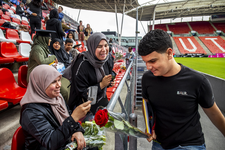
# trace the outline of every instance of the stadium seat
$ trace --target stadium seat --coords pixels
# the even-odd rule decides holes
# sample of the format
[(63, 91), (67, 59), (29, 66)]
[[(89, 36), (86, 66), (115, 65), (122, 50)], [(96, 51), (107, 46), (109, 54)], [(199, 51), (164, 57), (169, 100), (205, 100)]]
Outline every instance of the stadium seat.
[(20, 67), (18, 71), (18, 84), (20, 87), (27, 88), (27, 83), (28, 85), (26, 78), (27, 78), (27, 74), (28, 66), (27, 65), (24, 65), (20, 66)]
[(4, 11), (0, 10), (0, 16), (4, 13), (2, 12)]
[(10, 9), (8, 9), (8, 10), (11, 16), (11, 14), (14, 14), (14, 11)]
[(16, 40), (17, 43), (30, 43), (30, 41), (23, 41), (20, 39), (17, 31), (13, 29), (7, 29), (6, 32), (6, 39), (12, 40)]
[(26, 88), (23, 88), (18, 85), (15, 80), (13, 74), (9, 69), (5, 68), (0, 68), (0, 75), (1, 73), (0, 82), (0, 98), (1, 100), (5, 100), (13, 104), (14, 105), (18, 104), (23, 97), (26, 91)]
[(29, 24), (26, 20), (22, 20), (21, 23), (23, 25), (29, 25)]
[(15, 132), (12, 139), (11, 150), (23, 150), (25, 145), (25, 137), (24, 136), (22, 127), (20, 126)]
[(116, 89), (115, 87), (109, 87), (108, 89), (107, 87), (107, 92), (110, 92), (114, 93)]
[(9, 42), (1, 42), (0, 45), (0, 52), (1, 56), (5, 57), (6, 58), (15, 58), (13, 59), (17, 62), (21, 62), (28, 61), (29, 57), (23, 57), (20, 55), (19, 54), (17, 51), (17, 49), (15, 45), (13, 43)]
[(0, 26), (2, 26), (6, 21), (2, 19), (0, 19)]
[(20, 34), (20, 39), (23, 41), (29, 41), (32, 45), (33, 42), (29, 33), (27, 32), (21, 31)]
[(107, 98), (109, 102), (112, 97), (114, 93), (108, 92), (106, 92)]
[(11, 18), (16, 18), (20, 20), (21, 21), (22, 20), (20, 16), (17, 14), (13, 14), (12, 13)]
[(6, 109), (8, 106), (8, 102), (4, 100), (0, 100), (0, 111)]
[(10, 9), (10, 6), (9, 5), (5, 3), (3, 6), (5, 9)]
[(31, 49), (31, 45), (27, 43), (20, 43), (19, 46), (19, 54), (24, 57), (29, 57)]
[(11, 14), (11, 12), (7, 12), (6, 10), (5, 15), (6, 15), (10, 16)]
[(10, 63), (14, 63), (14, 59), (12, 58), (5, 58), (0, 56), (0, 64)]
[(12, 7), (9, 9), (12, 10), (14, 14), (16, 13), (15, 9)]
[(22, 20), (27, 21), (25, 22), (29, 22), (27, 18), (22, 16)]
[(2, 30), (1, 28), (0, 30), (0, 41), (4, 41), (9, 42), (16, 43), (16, 40), (12, 40), (6, 39)]
[(11, 20), (10, 16), (3, 14), (2, 13), (1, 19), (8, 20), (6, 21), (11, 21)]
[(21, 24), (19, 19), (15, 18), (12, 18), (12, 22), (14, 22), (18, 24), (19, 26)]

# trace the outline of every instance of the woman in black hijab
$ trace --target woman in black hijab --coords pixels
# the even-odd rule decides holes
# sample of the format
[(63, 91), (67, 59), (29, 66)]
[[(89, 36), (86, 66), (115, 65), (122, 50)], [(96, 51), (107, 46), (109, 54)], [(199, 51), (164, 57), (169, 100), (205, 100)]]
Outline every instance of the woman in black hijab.
[(56, 33), (52, 33), (51, 36), (52, 40), (56, 38), (61, 39), (59, 40), (63, 41), (63, 36), (65, 36), (65, 33), (63, 32), (61, 23), (58, 19), (58, 13), (57, 9), (54, 9), (50, 11), (50, 19), (47, 21), (46, 30), (51, 30), (56, 31)]
[(81, 53), (82, 56), (78, 57), (75, 64), (72, 67), (72, 81), (71, 85), (69, 101), (68, 104), (71, 110), (72, 110), (77, 106), (86, 101), (88, 97), (87, 92), (88, 94), (88, 88), (91, 86), (97, 86), (98, 88), (97, 95), (96, 104), (92, 105), (91, 107), (91, 111), (94, 115), (98, 106), (103, 106), (103, 107), (107, 106), (108, 102), (106, 95), (106, 89), (108, 85), (109, 85), (112, 78), (110, 74), (110, 69), (107, 63), (106, 63), (108, 59), (109, 48), (107, 40), (104, 34), (97, 32), (90, 36), (87, 43), (88, 51)]
[(58, 60), (58, 62), (60, 62), (64, 64), (65, 68), (67, 68), (70, 62), (69, 61), (69, 55), (64, 49), (62, 46), (63, 44), (61, 40), (57, 38), (56, 38), (52, 40), (50, 46), (50, 50), (51, 54), (55, 55)]

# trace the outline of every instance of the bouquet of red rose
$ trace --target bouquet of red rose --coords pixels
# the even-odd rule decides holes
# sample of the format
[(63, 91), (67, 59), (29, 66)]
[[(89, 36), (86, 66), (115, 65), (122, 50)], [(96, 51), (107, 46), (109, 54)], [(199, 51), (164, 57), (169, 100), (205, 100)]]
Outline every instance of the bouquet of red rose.
[(130, 124), (130, 123), (125, 120), (119, 115), (116, 113), (109, 111), (106, 109), (100, 109), (96, 112), (94, 120), (96, 124), (100, 126), (100, 128), (103, 127), (110, 131), (119, 133), (120, 134), (125, 134), (136, 137), (141, 138), (148, 138), (148, 135), (143, 132), (137, 128), (131, 125)]

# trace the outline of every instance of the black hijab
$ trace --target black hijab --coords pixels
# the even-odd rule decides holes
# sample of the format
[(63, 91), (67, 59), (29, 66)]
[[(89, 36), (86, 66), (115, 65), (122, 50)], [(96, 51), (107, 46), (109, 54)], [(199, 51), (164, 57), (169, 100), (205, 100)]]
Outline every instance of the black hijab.
[[(56, 56), (59, 62), (64, 63), (66, 69), (68, 67), (69, 63), (69, 54), (65, 51), (63, 47), (63, 43), (60, 39), (56, 38), (52, 40), (50, 45), (50, 49), (49, 47), (51, 54), (52, 54)], [(60, 49), (58, 50), (54, 49), (53, 45), (55, 42), (59, 42), (60, 44)]]
[(58, 17), (58, 13), (57, 9), (54, 9), (50, 11), (50, 16), (49, 14), (50, 19), (56, 18), (57, 20), (59, 16)]

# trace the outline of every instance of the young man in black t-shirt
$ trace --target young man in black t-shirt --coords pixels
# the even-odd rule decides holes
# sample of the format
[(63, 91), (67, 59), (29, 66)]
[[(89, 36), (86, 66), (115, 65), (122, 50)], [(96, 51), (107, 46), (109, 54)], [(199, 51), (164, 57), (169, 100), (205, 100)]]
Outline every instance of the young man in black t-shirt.
[(188, 150), (188, 148), (197, 149), (205, 149), (205, 143), (200, 122), (200, 116), (198, 110), (198, 104), (202, 107), (204, 111), (213, 123), (222, 133), (225, 137), (225, 120), (223, 115), (215, 103), (210, 83), (204, 75), (176, 62), (173, 56), (172, 42), (169, 35), (163, 30), (156, 29), (151, 31), (144, 36), (139, 45), (138, 50), (139, 55), (141, 55), (143, 60), (146, 64), (148, 71), (143, 75), (142, 82), (142, 95), (146, 102), (151, 105), (155, 116), (155, 128), (152, 133), (152, 135), (147, 139), (149, 142), (156, 138), (157, 142), (153, 142), (152, 150), (175, 149), (184, 149)]

